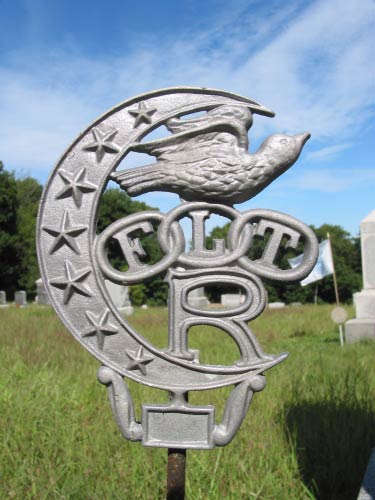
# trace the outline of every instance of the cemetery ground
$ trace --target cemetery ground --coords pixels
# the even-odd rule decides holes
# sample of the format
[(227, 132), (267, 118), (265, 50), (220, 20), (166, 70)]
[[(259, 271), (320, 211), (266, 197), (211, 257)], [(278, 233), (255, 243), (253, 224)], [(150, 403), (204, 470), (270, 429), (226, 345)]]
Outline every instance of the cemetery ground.
[[(375, 439), (375, 341), (340, 347), (337, 327), (330, 319), (331, 306), (314, 305), (267, 311), (250, 325), (266, 352), (277, 353), (287, 351), (291, 354), (286, 361), (266, 372), (267, 386), (263, 392), (256, 394), (241, 429), (230, 445), (210, 451), (187, 451), (187, 499), (270, 499), (291, 500), (312, 499), (343, 500), (356, 498)], [(1, 362), (0, 368), (1, 434), (2, 453), (0, 498), (31, 499), (163, 499), (165, 492), (167, 450), (144, 448), (138, 443), (125, 442), (116, 426), (104, 388), (95, 379), (100, 364), (82, 348), (65, 329), (50, 307), (29, 306), (23, 309), (11, 307), (0, 310)], [(191, 331), (190, 345), (201, 350), (202, 362), (230, 363), (237, 357), (234, 344), (223, 332), (206, 327)], [(136, 310), (130, 321), (138, 331), (160, 346), (166, 343), (167, 309)], [(138, 415), (141, 402), (165, 402), (167, 393), (129, 382)], [(191, 404), (217, 404), (220, 419), (230, 387), (204, 393), (190, 393)]]

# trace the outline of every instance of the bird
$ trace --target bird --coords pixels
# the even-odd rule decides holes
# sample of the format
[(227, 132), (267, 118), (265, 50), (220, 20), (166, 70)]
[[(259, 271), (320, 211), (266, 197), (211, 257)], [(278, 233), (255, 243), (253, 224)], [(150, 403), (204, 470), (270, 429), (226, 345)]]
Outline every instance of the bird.
[(138, 142), (131, 145), (129, 149), (134, 152), (146, 153), (157, 158), (155, 163), (111, 173), (111, 178), (123, 188), (129, 196), (136, 196), (152, 191), (176, 192), (184, 202), (199, 201), (225, 204), (231, 206), (251, 199), (294, 164), (310, 136), (308, 132), (296, 135), (274, 134), (265, 139), (255, 153), (249, 153), (248, 131), (253, 122), (251, 110), (242, 105), (234, 105), (226, 104), (207, 111), (203, 116), (187, 119), (173, 117), (167, 120), (165, 125), (172, 134), (161, 139), (142, 143)]

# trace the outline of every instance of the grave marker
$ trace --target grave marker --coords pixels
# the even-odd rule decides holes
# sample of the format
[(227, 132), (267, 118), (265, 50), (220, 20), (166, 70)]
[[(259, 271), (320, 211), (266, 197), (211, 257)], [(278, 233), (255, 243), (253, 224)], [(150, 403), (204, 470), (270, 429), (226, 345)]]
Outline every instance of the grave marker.
[(229, 293), (225, 294), (221, 294), (221, 304), (222, 305), (229, 308), (236, 307), (241, 305), (245, 299), (245, 295), (244, 295), (237, 293)]
[(362, 291), (354, 294), (353, 297), (356, 313), (356, 318), (346, 322), (345, 329), (345, 335), (347, 343), (352, 343), (362, 340), (375, 339), (375, 209), (368, 216), (363, 219), (360, 225), (361, 235), (361, 249), (362, 261), (363, 287)]
[(200, 287), (193, 290), (189, 293), (188, 301), (190, 305), (199, 309), (200, 308), (204, 308), (208, 306), (210, 302), (209, 301), (205, 294), (204, 287)]
[[(50, 178), (42, 199), (38, 225), (38, 254), (43, 280), (48, 288), (53, 306), (74, 335), (101, 363), (97, 378), (106, 387), (116, 421), (124, 437), (147, 446), (169, 448), (167, 498), (177, 489), (183, 499), (186, 449), (210, 449), (228, 444), (234, 437), (246, 414), (254, 394), (264, 389), (265, 381), (264, 372), (284, 360), (287, 354), (272, 355), (264, 353), (247, 322), (256, 318), (266, 308), (266, 293), (262, 279), (285, 282), (301, 280), (309, 274), (319, 256), (316, 236), (306, 224), (284, 213), (263, 209), (240, 211), (232, 207), (255, 196), (296, 161), (310, 134), (304, 133), (291, 136), (276, 134), (267, 138), (255, 154), (248, 153), (248, 132), (253, 122), (253, 113), (273, 117), (273, 112), (252, 100), (231, 93), (201, 88), (171, 88), (141, 95), (119, 105), (105, 114), (79, 136), (61, 158)], [(109, 290), (136, 284), (162, 274), (169, 286), (169, 325), (164, 348), (157, 347), (132, 328), (123, 316)], [(154, 190), (178, 193), (184, 201), (166, 214), (152, 210), (132, 214), (114, 222), (96, 236), (96, 218), (101, 195), (109, 179), (115, 180), (131, 197)], [(188, 329), (196, 325), (211, 325), (219, 328), (232, 337), (239, 349), (239, 359), (229, 366), (205, 364), (199, 360), (199, 352), (189, 346)], [(226, 287), (234, 284), (240, 288), (243, 298), (238, 306), (229, 310), (200, 310), (189, 303), (188, 296), (192, 291), (215, 285)], [(216, 422), (214, 406), (189, 404), (188, 392), (218, 388), (233, 385), (221, 422)], [(166, 404), (146, 403), (142, 405), (142, 420), (136, 421), (134, 406), (126, 378), (166, 391)], [(214, 240), (213, 249), (206, 249), (205, 222), (213, 213), (231, 220), (227, 240)], [(139, 233), (147, 235), (154, 233), (163, 255), (159, 262), (149, 266), (141, 259), (146, 256)], [(277, 255), (290, 248), (296, 249), (301, 242), (305, 255), (294, 269), (279, 268), (274, 262)], [(129, 152), (145, 153), (156, 158), (155, 162), (138, 168), (115, 171)], [(124, 258), (124, 266), (114, 269), (108, 257), (109, 242), (116, 239)], [(262, 257), (254, 261), (247, 257), (255, 235), (268, 238)], [(192, 247), (186, 251), (186, 241), (180, 220), (189, 217), (192, 227)], [(159, 140), (147, 141), (147, 134), (164, 124), (172, 134)], [(180, 118), (198, 111), (206, 113), (195, 118)]]
[(37, 290), (37, 294), (35, 300), (36, 303), (40, 305), (48, 305), (50, 304), (49, 300), (48, 295), (44, 286), (44, 284), (41, 278), (35, 281), (35, 282)]
[(269, 302), (268, 304), (268, 308), (271, 309), (281, 309), (285, 307), (287, 305), (283, 302)]
[(16, 291), (14, 296), (15, 306), (18, 307), (23, 307), (27, 306), (27, 299), (26, 292), (24, 291)]
[(4, 291), (0, 291), (0, 307), (8, 307), (8, 305), (6, 301), (6, 292)]
[(120, 313), (128, 316), (134, 313), (134, 309), (130, 301), (128, 287), (114, 283), (109, 280), (105, 280), (106, 287), (114, 304)]

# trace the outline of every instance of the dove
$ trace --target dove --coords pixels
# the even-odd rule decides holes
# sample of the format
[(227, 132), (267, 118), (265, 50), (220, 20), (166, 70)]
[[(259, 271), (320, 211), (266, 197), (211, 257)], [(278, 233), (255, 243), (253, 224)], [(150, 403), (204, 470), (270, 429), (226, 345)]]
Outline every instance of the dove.
[(185, 201), (203, 201), (231, 205), (244, 202), (252, 198), (293, 165), (298, 158), (304, 145), (311, 135), (307, 132), (295, 135), (275, 134), (270, 136), (263, 142), (255, 153), (248, 152), (248, 130), (252, 124), (252, 115), (250, 110), (243, 106), (223, 105), (209, 111), (202, 116), (190, 119), (172, 118), (165, 123), (172, 134), (162, 139), (131, 145), (130, 151), (146, 153), (156, 158), (156, 162), (145, 166), (115, 172), (110, 176), (131, 196), (137, 196), (150, 191), (162, 191), (176, 193)]

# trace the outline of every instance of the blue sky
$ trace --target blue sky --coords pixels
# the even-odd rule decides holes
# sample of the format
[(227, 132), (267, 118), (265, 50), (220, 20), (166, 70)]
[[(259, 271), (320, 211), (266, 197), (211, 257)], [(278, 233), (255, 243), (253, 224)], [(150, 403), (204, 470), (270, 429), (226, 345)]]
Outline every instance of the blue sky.
[[(113, 1), (0, 0), (2, 23), (0, 34), (0, 159), (20, 176), (31, 175), (44, 182), (60, 155), (84, 127), (109, 108), (134, 95), (159, 88), (179, 85), (212, 87), (242, 94), (259, 102), (275, 111), (277, 117), (270, 119), (256, 116), (250, 133), (251, 151), (269, 134), (277, 132), (297, 133), (307, 130), (313, 133), (297, 163), (262, 193), (240, 208), (270, 208), (291, 214), (309, 224), (320, 225), (325, 222), (342, 226), (354, 235), (358, 234), (360, 220), (375, 208), (374, 127), (373, 113), (374, 83), (374, 2), (370, 0), (223, 1), (219, 0), (155, 1)], [(141, 198), (164, 211), (177, 204), (174, 195), (152, 193)]]

